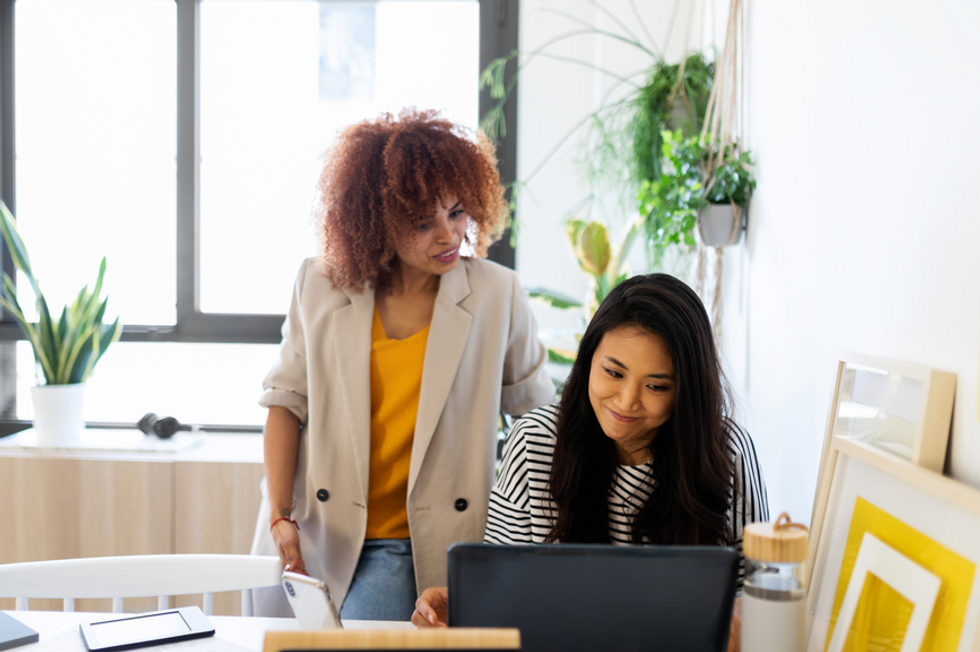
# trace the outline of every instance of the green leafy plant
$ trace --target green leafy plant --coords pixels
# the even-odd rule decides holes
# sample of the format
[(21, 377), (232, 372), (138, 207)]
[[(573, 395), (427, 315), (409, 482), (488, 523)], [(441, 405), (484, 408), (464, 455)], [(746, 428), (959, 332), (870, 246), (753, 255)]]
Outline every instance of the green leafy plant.
[(644, 223), (649, 244), (655, 259), (670, 244), (682, 244), (692, 248), (695, 244), (693, 234), (698, 210), (707, 203), (703, 195), (702, 170), (701, 165), (705, 150), (697, 136), (684, 138), (680, 130), (674, 132), (662, 131), (662, 171), (659, 178), (642, 182), (637, 198), (641, 215), (648, 216)]
[(663, 131), (662, 136), (662, 173), (658, 180), (642, 182), (638, 195), (639, 211), (648, 217), (645, 222), (648, 240), (655, 255), (662, 252), (672, 244), (694, 247), (695, 243), (693, 234), (699, 210), (708, 204), (735, 204), (745, 208), (757, 183), (751, 171), (752, 161), (749, 152), (735, 153), (730, 146), (719, 157), (717, 151), (712, 154), (719, 162), (711, 175), (706, 172), (711, 161), (708, 149), (699, 136), (684, 137), (679, 129), (675, 132)]
[[(566, 142), (587, 126), (591, 130), (584, 158), (584, 170), (592, 185), (594, 196), (598, 187), (610, 189), (619, 197), (626, 212), (631, 213), (637, 208), (636, 195), (642, 184), (659, 178), (661, 169), (662, 131), (680, 129), (685, 136), (699, 133), (704, 119), (714, 75), (714, 64), (703, 52), (690, 53), (682, 63), (667, 64), (647, 33), (649, 44), (637, 37), (626, 23), (594, 0), (589, 1), (619, 27), (620, 32), (600, 29), (564, 11), (546, 8), (542, 10), (568, 19), (581, 26), (553, 38), (534, 51), (523, 53), (514, 52), (494, 60), (483, 70), (480, 80), (480, 90), (489, 87), (491, 97), (496, 101), (481, 119), (481, 129), (494, 141), (507, 134), (504, 108), (523, 70), (538, 57), (550, 58), (589, 68), (613, 80), (597, 109), (576, 122), (555, 144), (530, 173), (510, 184), (512, 210), (516, 208), (516, 196), (558, 152)], [(589, 61), (553, 54), (548, 49), (566, 39), (583, 35), (593, 35), (624, 43), (649, 59), (649, 68), (627, 77), (601, 67)], [(512, 245), (519, 222), (515, 212), (507, 225), (512, 229)], [(520, 56), (512, 76), (507, 77), (508, 64)], [(630, 5), (637, 21), (641, 22), (636, 6), (631, 0)], [(659, 243), (649, 242), (651, 248)], [(642, 82), (635, 81), (642, 74)]]
[(735, 153), (732, 148), (726, 148), (720, 163), (715, 169), (704, 196), (708, 202), (714, 204), (722, 204), (733, 203), (744, 208), (748, 203), (756, 186), (756, 182), (751, 171), (752, 162), (750, 152)]
[(643, 84), (630, 95), (626, 103), (611, 105), (608, 110), (596, 111), (593, 122), (593, 128), (597, 138), (591, 171), (593, 177), (621, 185), (624, 179), (634, 190), (644, 183), (658, 180), (662, 172), (663, 131), (679, 131), (687, 137), (700, 133), (714, 74), (714, 65), (702, 52), (694, 52), (687, 56), (684, 64), (668, 64), (661, 59), (656, 61)]
[(4, 203), (0, 200), (0, 229), (15, 267), (24, 274), (32, 288), (39, 318), (37, 322), (28, 322), (17, 298), (13, 279), (4, 272), (0, 304), (15, 318), (24, 334), (32, 346), (36, 362), (49, 386), (84, 382), (91, 374), (96, 364), (111, 344), (121, 338), (122, 328), (118, 318), (110, 325), (102, 325), (108, 299), (99, 300), (106, 268), (106, 258), (102, 259), (94, 288), (90, 293), (87, 285), (80, 291), (72, 304), (64, 306), (57, 321), (52, 318), (47, 302), (33, 273), (26, 248), (16, 228), (15, 218)]

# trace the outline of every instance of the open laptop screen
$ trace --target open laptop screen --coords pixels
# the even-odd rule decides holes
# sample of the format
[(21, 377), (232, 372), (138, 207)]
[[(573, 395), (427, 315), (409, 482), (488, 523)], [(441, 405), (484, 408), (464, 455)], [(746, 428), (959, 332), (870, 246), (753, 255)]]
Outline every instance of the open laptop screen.
[(720, 652), (726, 650), (738, 569), (738, 553), (730, 548), (670, 546), (557, 545), (507, 546), (479, 544), (456, 544), (449, 548), (449, 625), (469, 627), (518, 627), (521, 631), (522, 649), (528, 652), (683, 650), (694, 652)]

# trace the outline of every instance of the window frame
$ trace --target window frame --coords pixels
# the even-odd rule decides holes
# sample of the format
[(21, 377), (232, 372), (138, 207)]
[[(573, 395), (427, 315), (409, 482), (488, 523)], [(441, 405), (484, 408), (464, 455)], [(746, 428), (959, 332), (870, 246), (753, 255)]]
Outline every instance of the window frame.
[[(121, 340), (131, 342), (233, 343), (280, 343), (284, 315), (203, 313), (200, 309), (200, 53), (200, 0), (174, 0), (177, 11), (177, 80), (176, 279), (176, 323), (172, 325), (124, 325)], [(15, 65), (15, 0), (0, 0), (0, 193), (11, 210), (16, 214), (15, 111), (14, 83)], [(478, 0), (480, 15), (480, 71), (492, 60), (518, 50), (519, 0)], [(498, 142), (498, 159), (502, 182), (509, 186), (516, 178), (517, 103), (515, 91), (504, 109), (509, 134)], [(515, 252), (508, 233), (490, 248), (489, 259), (514, 268)], [(26, 339), (11, 316), (3, 309), (0, 318), (0, 343)], [(13, 356), (0, 356), (0, 378), (14, 378)], [(495, 102), (486, 88), (480, 92), (478, 113), (483, 116)], [(13, 266), (4, 246), (0, 246), (3, 271), (15, 278)], [(5, 398), (4, 405), (10, 405), (9, 391), (1, 391)]]

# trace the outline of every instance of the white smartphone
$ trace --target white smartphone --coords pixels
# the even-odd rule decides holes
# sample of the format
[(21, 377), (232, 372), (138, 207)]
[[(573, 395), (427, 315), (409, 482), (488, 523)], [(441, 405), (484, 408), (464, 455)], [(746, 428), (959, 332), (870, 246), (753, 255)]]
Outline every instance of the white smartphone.
[(328, 588), (324, 582), (308, 576), (288, 571), (284, 571), (282, 577), (282, 586), (292, 610), (302, 629), (307, 630), (332, 629), (343, 629), (342, 625)]

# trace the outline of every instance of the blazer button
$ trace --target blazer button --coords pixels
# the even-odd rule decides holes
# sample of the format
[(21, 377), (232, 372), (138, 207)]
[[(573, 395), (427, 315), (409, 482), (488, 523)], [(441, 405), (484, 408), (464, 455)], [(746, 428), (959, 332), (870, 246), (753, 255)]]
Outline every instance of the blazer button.
[(462, 512), (466, 510), (468, 506), (467, 500), (463, 498), (458, 498), (455, 502), (454, 506), (457, 511)]
[(317, 499), (321, 502), (326, 502), (329, 497), (329, 492), (325, 489), (319, 489), (316, 494)]

